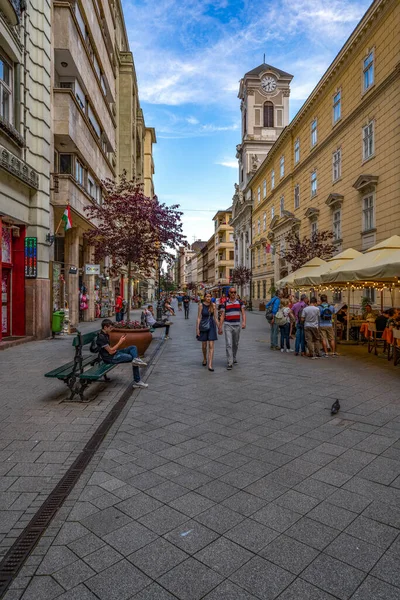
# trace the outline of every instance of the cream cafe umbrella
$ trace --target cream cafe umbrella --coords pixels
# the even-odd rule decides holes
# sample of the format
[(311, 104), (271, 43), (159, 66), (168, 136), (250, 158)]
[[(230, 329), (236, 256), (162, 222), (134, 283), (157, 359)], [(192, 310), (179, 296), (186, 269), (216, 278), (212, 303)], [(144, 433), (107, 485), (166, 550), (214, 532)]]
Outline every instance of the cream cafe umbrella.
[(327, 268), (328, 263), (325, 261), (317, 257), (314, 257), (297, 270), (280, 279), (280, 280), (275, 283), (278, 288), (283, 287), (297, 287), (297, 280), (298, 278), (307, 276), (308, 272), (318, 267), (323, 266)]
[(329, 259), (327, 259), (326, 264), (307, 270), (307, 274), (301, 277), (297, 276), (296, 275), (295, 282), (299, 287), (311, 287), (320, 285), (322, 281), (321, 277), (325, 274), (329, 274), (332, 272), (347, 266), (354, 259), (363, 255), (355, 249), (350, 248)]

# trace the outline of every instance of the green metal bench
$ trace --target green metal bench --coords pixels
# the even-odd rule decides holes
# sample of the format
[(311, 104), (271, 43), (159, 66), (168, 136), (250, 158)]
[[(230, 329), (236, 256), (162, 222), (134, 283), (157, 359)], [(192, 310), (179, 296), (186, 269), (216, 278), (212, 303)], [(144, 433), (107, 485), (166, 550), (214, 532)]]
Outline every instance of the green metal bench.
[[(113, 369), (116, 365), (104, 363), (98, 353), (84, 356), (82, 351), (84, 347), (92, 343), (100, 330), (84, 334), (78, 332), (76, 337), (73, 340), (72, 344), (75, 349), (75, 355), (74, 360), (45, 374), (45, 377), (52, 378), (56, 378), (64, 382), (71, 391), (69, 400), (73, 400), (75, 396), (79, 394), (81, 401), (85, 400), (84, 395), (85, 389), (92, 383), (103, 377), (105, 381), (111, 381), (107, 376), (108, 371)], [(86, 369), (89, 365), (90, 369)]]

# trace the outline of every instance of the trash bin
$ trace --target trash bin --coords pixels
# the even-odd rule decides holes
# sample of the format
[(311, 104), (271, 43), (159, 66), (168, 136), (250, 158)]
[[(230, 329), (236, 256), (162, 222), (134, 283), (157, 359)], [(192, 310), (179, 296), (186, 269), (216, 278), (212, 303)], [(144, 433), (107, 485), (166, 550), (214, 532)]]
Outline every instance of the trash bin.
[(55, 333), (59, 333), (62, 331), (63, 327), (64, 315), (64, 311), (54, 311), (52, 317), (52, 328), (53, 338)]
[(261, 302), (259, 305), (259, 311), (265, 311), (265, 303)]

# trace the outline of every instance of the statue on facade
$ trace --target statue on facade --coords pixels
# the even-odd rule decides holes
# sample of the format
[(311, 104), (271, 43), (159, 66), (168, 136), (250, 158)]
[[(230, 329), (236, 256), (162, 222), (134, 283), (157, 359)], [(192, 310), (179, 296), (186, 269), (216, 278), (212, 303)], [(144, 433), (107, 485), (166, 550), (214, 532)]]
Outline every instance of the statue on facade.
[(259, 159), (257, 155), (258, 154), (253, 154), (250, 156), (251, 164), (251, 172), (255, 173), (257, 171), (259, 164)]

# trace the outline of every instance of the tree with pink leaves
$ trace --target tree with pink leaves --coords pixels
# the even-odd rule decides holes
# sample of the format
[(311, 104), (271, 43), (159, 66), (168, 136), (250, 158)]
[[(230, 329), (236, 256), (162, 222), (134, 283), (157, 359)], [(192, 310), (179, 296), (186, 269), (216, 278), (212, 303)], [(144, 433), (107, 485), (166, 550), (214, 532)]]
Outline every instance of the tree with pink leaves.
[[(102, 205), (95, 204), (85, 208), (88, 216), (95, 225), (93, 229), (85, 233), (88, 243), (94, 247), (96, 263), (109, 256), (112, 262), (111, 269), (116, 274), (128, 266), (128, 280), (131, 281), (132, 268), (149, 276), (155, 267), (157, 261), (161, 256), (165, 261), (170, 262), (175, 258), (172, 252), (178, 246), (186, 245), (186, 239), (183, 234), (181, 218), (183, 213), (178, 210), (179, 206), (175, 205), (169, 207), (159, 202), (157, 196), (150, 198), (144, 194), (142, 185), (128, 179), (123, 175), (118, 183), (107, 179), (103, 183), (106, 188)], [(130, 298), (128, 298), (128, 320), (130, 307)]]
[(307, 262), (313, 258), (318, 257), (324, 260), (332, 257), (336, 250), (336, 246), (332, 242), (334, 234), (330, 231), (318, 231), (309, 237), (305, 236), (301, 240), (298, 234), (289, 233), (286, 238), (287, 247), (284, 256), (287, 263), (289, 263), (294, 272), (301, 267)]

